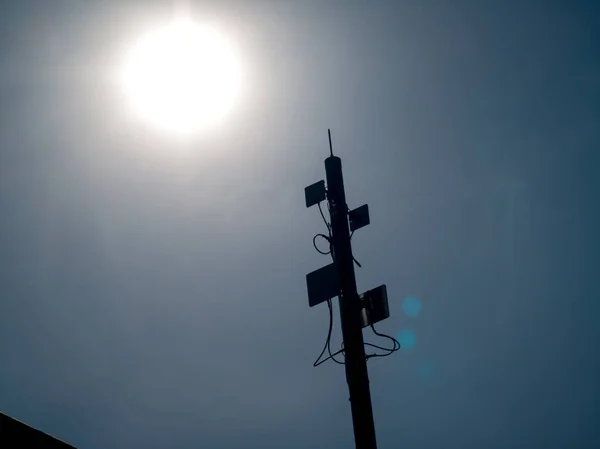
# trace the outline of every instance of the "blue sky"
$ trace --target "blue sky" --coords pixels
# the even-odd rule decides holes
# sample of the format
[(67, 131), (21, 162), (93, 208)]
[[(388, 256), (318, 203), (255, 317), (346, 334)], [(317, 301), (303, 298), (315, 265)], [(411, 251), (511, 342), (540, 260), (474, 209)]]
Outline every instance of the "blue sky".
[[(350, 410), (343, 368), (334, 364), (311, 367), (325, 340), (328, 320), (326, 307), (308, 308), (304, 275), (329, 262), (313, 250), (311, 236), (324, 230), (317, 210), (304, 208), (303, 187), (324, 178), (328, 127), (343, 164), (349, 207), (369, 204), (372, 222), (353, 237), (359, 291), (387, 284), (391, 315), (378, 329), (396, 336), (409, 329), (415, 335), (415, 347), (368, 363), (379, 448), (596, 448), (600, 446), (600, 332), (597, 177), (600, 166), (600, 15), (594, 2), (265, 1), (191, 2), (194, 18), (220, 23), (238, 47), (245, 74), (243, 94), (223, 125), (185, 143), (136, 122), (123, 109), (110, 76), (121, 50), (150, 21), (168, 21), (174, 5), (167, 1), (37, 1), (3, 2), (0, 24), (0, 410), (81, 448), (347, 448), (353, 445)], [(422, 305), (417, 318), (403, 314), (403, 298), (418, 297)], [(336, 307), (333, 345), (341, 343)]]

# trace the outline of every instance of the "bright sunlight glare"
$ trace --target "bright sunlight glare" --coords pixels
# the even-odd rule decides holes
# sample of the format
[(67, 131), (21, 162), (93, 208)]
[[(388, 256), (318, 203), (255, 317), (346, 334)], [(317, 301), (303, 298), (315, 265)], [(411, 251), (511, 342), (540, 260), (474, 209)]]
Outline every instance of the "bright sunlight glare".
[(240, 87), (240, 70), (232, 48), (214, 29), (201, 27), (187, 19), (178, 19), (165, 27), (142, 36), (129, 51), (124, 62), (121, 75), (121, 85), (133, 108), (142, 118), (160, 128), (180, 134), (189, 134), (221, 120), (231, 107)]

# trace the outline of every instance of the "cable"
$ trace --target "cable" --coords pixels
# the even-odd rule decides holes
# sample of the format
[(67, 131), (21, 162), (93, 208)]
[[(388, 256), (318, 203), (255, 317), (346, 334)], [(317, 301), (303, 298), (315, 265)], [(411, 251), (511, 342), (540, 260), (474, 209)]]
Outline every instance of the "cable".
[(370, 325), (370, 326), (374, 334), (380, 337), (386, 338), (392, 340), (394, 345), (392, 349), (383, 347), (369, 343), (365, 343), (365, 345), (370, 347), (374, 347), (381, 350), (387, 351), (387, 354), (370, 354), (366, 355), (367, 362), (369, 358), (381, 357), (385, 357), (390, 355), (394, 352), (398, 351), (401, 347), (400, 343), (393, 337), (388, 335), (377, 332), (373, 324)]
[(370, 347), (384, 351), (391, 352), (389, 351), (394, 352), (394, 350), (392, 349), (387, 348), (374, 344), (366, 342), (365, 341), (364, 345)]
[[(327, 235), (321, 233), (317, 234), (313, 237), (313, 245), (318, 252), (323, 255), (330, 255), (335, 262), (335, 258), (333, 250), (333, 244), (331, 224), (326, 219), (320, 202), (317, 203), (320, 214), (327, 228)], [(325, 252), (319, 249), (316, 245), (316, 238), (320, 236), (324, 238), (329, 242), (329, 251)]]
[(386, 334), (382, 334), (376, 331), (376, 330), (373, 324), (370, 325), (370, 326), (374, 334), (381, 337), (389, 339), (393, 341), (395, 345), (397, 345), (399, 349), (400, 345), (399, 342), (393, 337), (390, 336)]
[(329, 222), (328, 223), (324, 215), (321, 205), (320, 201), (317, 205), (322, 218), (328, 230), (328, 233), (331, 237), (331, 226)]
[[(320, 365), (330, 359), (339, 364), (343, 364), (346, 362), (341, 362), (336, 359), (335, 356), (345, 351), (342, 349), (332, 354), (330, 347), (331, 336), (333, 325), (333, 315), (332, 304), (331, 299), (327, 300), (329, 312), (329, 327), (326, 342), (324, 347), (317, 360), (313, 363), (313, 367), (316, 367)], [(330, 356), (322, 360), (321, 360), (326, 350), (327, 350)]]
[[(321, 359), (322, 357), (329, 345), (330, 338), (332, 329), (332, 321), (333, 319), (331, 307), (329, 307), (330, 312), (329, 319), (329, 327), (327, 337), (324, 348), (323, 349), (316, 361), (313, 363), (313, 367), (316, 367), (325, 362), (329, 358), (322, 360)], [(328, 306), (330, 302), (330, 300), (329, 299), (328, 302)]]
[[(327, 299), (327, 303), (329, 312), (329, 325), (326, 342), (322, 351), (317, 359), (313, 364), (314, 368), (330, 359), (339, 364), (345, 364), (334, 357), (337, 355), (345, 351), (341, 349), (334, 353), (331, 352), (331, 335), (333, 327), (333, 307), (331, 299)], [(328, 235), (320, 233), (315, 235), (313, 238), (313, 245), (319, 254), (330, 255), (335, 262), (332, 244), (331, 224), (325, 218), (320, 201), (318, 207), (322, 218), (327, 228)], [(325, 239), (329, 242), (330, 248), (328, 252), (323, 251), (318, 248), (316, 244), (316, 237), (321, 237)], [(329, 355), (326, 359), (321, 360), (326, 350)]]
[[(331, 254), (331, 238), (323, 234), (319, 233), (320, 234), (316, 234), (313, 238), (313, 245), (317, 252), (318, 252), (323, 255), (327, 255)], [(329, 251), (326, 252), (321, 250), (317, 247), (316, 242), (317, 237), (321, 237), (328, 241), (330, 247)]]
[[(353, 254), (352, 256), (353, 260), (356, 265), (360, 268), (362, 268), (362, 265), (358, 262), (354, 256)], [(355, 231), (351, 231), (350, 235), (349, 236), (349, 240), (352, 240), (353, 235)], [(350, 213), (350, 210), (347, 205), (346, 208), (347, 213)]]

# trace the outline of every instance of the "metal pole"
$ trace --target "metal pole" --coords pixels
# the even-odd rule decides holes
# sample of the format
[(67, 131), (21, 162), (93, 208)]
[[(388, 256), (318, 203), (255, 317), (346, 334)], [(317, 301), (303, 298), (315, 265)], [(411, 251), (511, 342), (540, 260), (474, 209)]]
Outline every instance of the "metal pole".
[(342, 332), (345, 351), (345, 361), (346, 377), (349, 389), (356, 449), (376, 449), (376, 441), (373, 415), (361, 322), (360, 321), (360, 306), (355, 277), (348, 222), (348, 208), (346, 204), (341, 159), (332, 155), (325, 160), (325, 164), (327, 183), (327, 196), (330, 209), (334, 259), (338, 269), (341, 293), (339, 301)]

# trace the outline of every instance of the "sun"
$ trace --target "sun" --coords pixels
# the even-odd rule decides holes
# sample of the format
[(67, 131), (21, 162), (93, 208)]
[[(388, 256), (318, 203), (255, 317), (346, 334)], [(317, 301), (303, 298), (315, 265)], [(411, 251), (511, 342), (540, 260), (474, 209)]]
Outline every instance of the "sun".
[(189, 19), (178, 19), (163, 28), (142, 35), (126, 54), (120, 75), (121, 87), (131, 106), (140, 117), (159, 128), (180, 134), (189, 134), (220, 121), (230, 109), (236, 98), (240, 87), (240, 71), (238, 61), (230, 44), (213, 28), (199, 26)]

